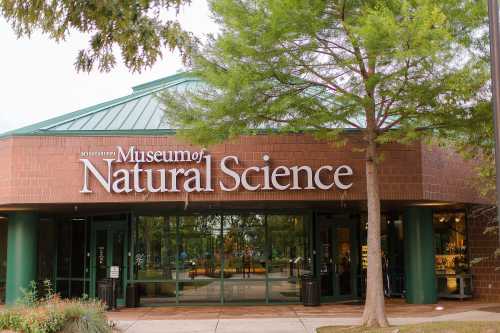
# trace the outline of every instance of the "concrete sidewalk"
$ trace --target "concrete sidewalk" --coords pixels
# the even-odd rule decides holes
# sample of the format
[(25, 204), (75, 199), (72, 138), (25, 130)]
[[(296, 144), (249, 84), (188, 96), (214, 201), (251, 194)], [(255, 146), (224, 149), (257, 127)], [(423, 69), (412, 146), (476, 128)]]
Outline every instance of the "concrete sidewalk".
[[(108, 318), (117, 324), (118, 328), (127, 333), (220, 333), (313, 333), (317, 327), (329, 325), (359, 325), (363, 307), (359, 305), (333, 304), (310, 308), (299, 305), (253, 306), (232, 306), (228, 307), (220, 306), (192, 307), (147, 307), (122, 310), (108, 313)], [(409, 305), (401, 301), (391, 301), (386, 304), (390, 323), (394, 325), (439, 321), (500, 321), (500, 304), (493, 304), (474, 302), (441, 302), (445, 309), (441, 311), (436, 310), (434, 305)]]
[[(116, 321), (117, 325), (123, 332), (132, 333), (163, 333), (167, 332), (178, 333), (314, 333), (316, 328), (328, 325), (357, 325), (361, 322), (359, 318), (346, 317), (342, 318), (327, 318), (323, 317), (317, 318), (303, 317), (305, 318), (264, 318), (258, 319), (254, 318), (232, 319), (227, 318), (211, 319), (147, 320), (143, 320), (139, 319), (134, 321), (120, 320)], [(495, 313), (484, 311), (469, 311), (461, 313), (447, 314), (441, 316), (427, 317), (390, 317), (389, 320), (392, 325), (410, 324), (435, 321), (500, 321), (500, 313)]]

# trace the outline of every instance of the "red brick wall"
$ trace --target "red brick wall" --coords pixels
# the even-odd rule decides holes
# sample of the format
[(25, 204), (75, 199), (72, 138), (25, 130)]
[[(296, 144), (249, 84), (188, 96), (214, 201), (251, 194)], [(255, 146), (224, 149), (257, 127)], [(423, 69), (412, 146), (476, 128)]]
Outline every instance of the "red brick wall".
[(444, 148), (432, 145), (421, 145), (422, 153), (422, 182), (423, 198), (429, 200), (447, 201), (456, 202), (476, 203), (485, 201), (474, 188), (476, 188), (476, 164), (470, 161), (466, 161), (455, 152)]
[(11, 179), (12, 181), (11, 172), (11, 159), (12, 155), (11, 151), (12, 145), (12, 139), (4, 139), (0, 141), (0, 203), (8, 201), (10, 199), (11, 187)]
[(482, 208), (484, 209), (474, 209), (468, 215), (468, 234), (469, 238), (468, 242), (471, 259), (478, 258), (488, 258), (476, 264), (472, 265), (471, 270), (473, 275), (474, 291), (474, 296), (479, 297), (483, 301), (500, 301), (500, 270), (495, 271), (495, 267), (500, 267), (500, 258), (494, 259), (493, 253), (499, 245), (498, 237), (492, 234), (486, 235), (484, 233), (485, 228), (490, 225), (495, 224), (495, 210)]
[[(324, 142), (319, 142), (307, 135), (267, 135), (244, 137), (208, 148), (213, 159), (212, 182), (216, 191), (212, 193), (189, 193), (189, 201), (297, 201), (315, 201), (366, 200), (364, 153), (355, 149), (360, 147), (357, 136), (351, 136), (349, 145), (336, 147)], [(1, 179), (9, 178), (12, 185), (9, 191), (3, 192), (0, 197), (0, 205), (39, 203), (102, 203), (172, 201), (185, 202), (186, 193), (126, 194), (109, 194), (93, 180), (91, 184), (94, 194), (80, 194), (83, 178), (83, 166), (79, 159), (82, 151), (116, 151), (117, 144), (125, 148), (132, 145), (143, 150), (198, 150), (199, 147), (183, 143), (173, 136), (100, 136), (87, 137), (31, 136), (0, 140), (0, 159), (10, 164), (10, 173), (2, 171)], [(441, 160), (439, 165), (426, 175), (426, 181), (422, 183), (422, 170), (439, 158), (441, 153), (436, 151), (429, 159), (419, 143), (408, 145), (389, 144), (382, 147), (383, 159), (380, 170), (381, 200), (445, 200), (461, 202), (476, 202), (470, 188), (464, 183), (462, 168), (466, 165), (456, 156)], [(263, 166), (262, 157), (265, 153), (271, 155), (271, 167), (282, 165), (309, 165), (314, 169), (326, 164), (336, 166), (347, 164), (353, 168), (355, 174), (350, 178), (355, 185), (345, 192), (335, 188), (330, 190), (272, 191), (260, 191), (250, 192), (243, 189), (233, 192), (222, 192), (217, 185), (219, 180), (224, 178), (219, 169), (219, 162), (224, 155), (237, 155), (240, 160), (239, 170), (253, 165)], [(102, 157), (89, 158), (103, 169)], [(431, 190), (435, 186), (440, 186), (445, 180), (447, 186), (438, 191)], [(187, 167), (175, 163), (172, 167)], [(452, 173), (460, 171), (459, 177)], [(441, 174), (446, 169), (446, 177)]]

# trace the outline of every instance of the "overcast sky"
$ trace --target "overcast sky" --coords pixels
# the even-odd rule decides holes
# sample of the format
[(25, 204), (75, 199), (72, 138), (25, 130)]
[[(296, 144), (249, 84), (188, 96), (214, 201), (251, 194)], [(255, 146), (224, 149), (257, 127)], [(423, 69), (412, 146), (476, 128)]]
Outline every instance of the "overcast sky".
[[(0, 133), (54, 117), (102, 102), (129, 94), (132, 86), (173, 74), (183, 69), (179, 56), (169, 54), (157, 63), (152, 69), (139, 74), (132, 74), (122, 64), (109, 73), (77, 73), (73, 65), (79, 50), (86, 47), (88, 36), (74, 33), (64, 42), (57, 44), (41, 34), (34, 34), (31, 39), (23, 38), (18, 40), (9, 25), (4, 19), (0, 18), (0, 93)], [(202, 38), (205, 33), (218, 30), (215, 24), (209, 17), (209, 13), (205, 0), (194, 0), (191, 5), (180, 12), (180, 21), (186, 28)]]

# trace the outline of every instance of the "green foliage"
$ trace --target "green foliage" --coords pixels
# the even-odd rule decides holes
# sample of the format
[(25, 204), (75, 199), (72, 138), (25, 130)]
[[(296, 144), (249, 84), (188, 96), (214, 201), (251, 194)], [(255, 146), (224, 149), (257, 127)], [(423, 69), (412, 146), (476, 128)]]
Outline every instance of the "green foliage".
[(101, 302), (87, 299), (62, 300), (53, 291), (49, 280), (43, 282), (43, 291), (38, 290), (36, 283), (32, 281), (29, 289), (22, 291), (24, 295), (15, 308), (10, 308), (0, 313), (0, 330), (10, 330), (28, 333), (49, 333), (56, 332), (79, 333), (106, 333), (111, 332), (111, 328), (107, 321), (105, 314), (105, 307)]
[(0, 12), (12, 26), (18, 36), (30, 36), (36, 30), (40, 30), (56, 41), (63, 41), (72, 31), (78, 31), (90, 35), (88, 48), (79, 52), (75, 65), (78, 70), (89, 71), (96, 67), (101, 71), (110, 71), (116, 63), (114, 48), (119, 48), (125, 65), (134, 72), (150, 67), (162, 57), (164, 49), (179, 50), (185, 59), (196, 41), (191, 34), (184, 31), (177, 20), (164, 17), (172, 17), (171, 12), (178, 11), (181, 6), (190, 3), (190, 0), (129, 0), (111, 1), (107, 0), (71, 1), (64, 0), (50, 1), (24, 0), (0, 0)]
[(485, 2), (468, 0), (415, 0), (411, 1), (379, 0), (374, 1), (320, 0), (210, 0), (211, 9), (223, 32), (212, 38), (206, 47), (193, 55), (193, 72), (202, 81), (196, 90), (163, 94), (168, 121), (175, 127), (181, 128), (181, 135), (202, 144), (208, 144), (243, 134), (253, 134), (259, 129), (290, 132), (309, 131), (320, 137), (334, 140), (346, 128), (354, 128), (372, 134), (378, 143), (394, 141), (405, 142), (457, 124), (456, 119), (467, 119), (475, 109), (487, 103), (489, 70), (486, 56), (487, 46)]

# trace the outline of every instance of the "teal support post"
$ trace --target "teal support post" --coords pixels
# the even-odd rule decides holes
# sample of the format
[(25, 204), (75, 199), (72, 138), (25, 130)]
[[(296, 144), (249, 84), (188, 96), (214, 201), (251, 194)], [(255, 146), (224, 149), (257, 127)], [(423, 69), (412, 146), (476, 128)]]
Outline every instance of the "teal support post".
[(6, 305), (12, 305), (23, 295), (21, 288), (28, 288), (31, 281), (36, 280), (37, 264), (37, 236), (36, 231), (38, 219), (37, 214), (30, 212), (18, 212), (9, 214), (8, 225), (7, 258), (6, 301)]
[(436, 303), (437, 299), (435, 268), (435, 254), (432, 209), (425, 207), (410, 207), (405, 209), (404, 218), (405, 258), (406, 299), (409, 304), (431, 304)]

